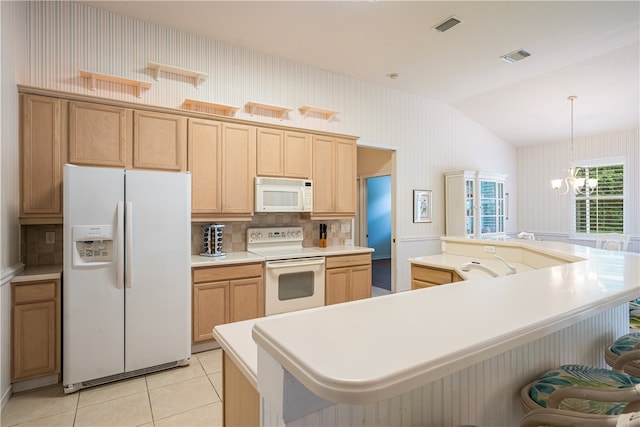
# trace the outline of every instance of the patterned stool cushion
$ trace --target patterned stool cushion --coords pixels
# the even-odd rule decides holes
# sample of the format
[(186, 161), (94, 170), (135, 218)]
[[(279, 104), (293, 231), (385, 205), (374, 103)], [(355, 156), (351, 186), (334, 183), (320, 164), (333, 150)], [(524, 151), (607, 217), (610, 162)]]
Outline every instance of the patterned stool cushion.
[(630, 319), (629, 317), (630, 325), (630, 329), (636, 329), (640, 328), (640, 299), (635, 299), (629, 302), (629, 311)]
[(610, 346), (609, 350), (613, 353), (619, 356), (624, 353), (634, 350), (635, 346), (640, 343), (640, 332), (633, 332), (625, 335), (619, 338)]
[[(531, 384), (527, 395), (533, 402), (541, 407), (546, 408), (549, 396), (554, 390), (572, 386), (580, 386), (622, 389), (632, 387), (636, 384), (640, 383), (640, 379), (619, 372), (582, 365), (564, 365), (546, 373)], [(608, 415), (615, 415), (620, 414), (627, 402), (602, 402), (571, 398), (561, 401), (559, 408), (585, 413)]]

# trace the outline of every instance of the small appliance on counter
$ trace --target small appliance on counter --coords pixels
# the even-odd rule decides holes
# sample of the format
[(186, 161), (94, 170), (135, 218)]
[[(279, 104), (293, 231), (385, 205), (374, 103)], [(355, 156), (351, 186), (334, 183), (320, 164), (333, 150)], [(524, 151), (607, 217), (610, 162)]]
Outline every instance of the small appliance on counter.
[(199, 255), (215, 257), (219, 256), (224, 256), (226, 253), (222, 251), (223, 243), (223, 230), (226, 225), (216, 224), (211, 224), (211, 225), (203, 227), (203, 252)]

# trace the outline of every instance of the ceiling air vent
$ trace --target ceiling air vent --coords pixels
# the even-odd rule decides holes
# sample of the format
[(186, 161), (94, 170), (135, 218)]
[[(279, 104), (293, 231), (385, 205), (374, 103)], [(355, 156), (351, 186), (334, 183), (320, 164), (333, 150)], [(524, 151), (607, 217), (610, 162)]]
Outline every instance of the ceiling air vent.
[(524, 50), (520, 49), (507, 54), (500, 57), (500, 59), (504, 60), (505, 62), (512, 63), (517, 62), (530, 56), (531, 54), (528, 52)]
[(439, 32), (444, 32), (450, 29), (458, 24), (462, 22), (463, 21), (459, 18), (455, 16), (452, 16), (446, 20), (433, 28), (435, 30)]

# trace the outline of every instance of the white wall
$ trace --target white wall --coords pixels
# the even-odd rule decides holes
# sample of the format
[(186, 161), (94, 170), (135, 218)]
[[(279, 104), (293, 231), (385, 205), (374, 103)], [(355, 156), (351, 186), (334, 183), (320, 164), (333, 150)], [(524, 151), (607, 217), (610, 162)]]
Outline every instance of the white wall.
[(17, 76), (22, 75), (26, 61), (26, 3), (1, 1), (0, 6), (0, 58), (2, 66), (0, 70), (0, 142), (0, 186), (1, 190), (0, 205), (0, 261), (1, 265), (0, 272), (0, 408), (8, 401), (10, 390), (10, 349), (11, 305), (10, 280), (19, 269), (19, 247), (20, 243), (18, 218), (19, 198), (19, 169), (18, 152), (19, 124), (18, 113)]
[[(572, 195), (556, 196), (550, 186), (550, 180), (557, 177), (562, 177), (567, 173), (563, 170), (570, 166), (569, 141), (563, 141), (558, 143), (525, 147), (518, 149), (518, 181), (517, 191), (520, 196), (517, 211), (520, 228), (534, 233), (544, 239), (570, 241), (571, 234)], [(621, 157), (625, 159), (625, 211), (626, 233), (633, 236), (628, 250), (640, 253), (640, 129), (634, 129), (602, 135), (574, 138), (574, 157), (575, 161), (602, 158), (612, 158)], [(595, 241), (571, 241), (578, 244), (593, 245)]]
[[(444, 232), (443, 171), (464, 169), (477, 169), (508, 174), (507, 191), (514, 195), (516, 184), (516, 149), (447, 105), (355, 79), (192, 35), (104, 12), (82, 4), (51, 2), (29, 2), (29, 32), (38, 36), (31, 37), (29, 47), (30, 67), (21, 84), (169, 107), (179, 108), (186, 97), (240, 107), (249, 101), (286, 106), (294, 109), (285, 120), (261, 116), (251, 116), (242, 109), (235, 116), (239, 118), (354, 135), (370, 143), (397, 148), (396, 193), (396, 209), (397, 255), (399, 260), (440, 250), (432, 244)], [(90, 91), (87, 80), (79, 76), (80, 68), (154, 83), (139, 99), (134, 96), (133, 91), (114, 84), (100, 84), (96, 92)], [(433, 223), (413, 224), (412, 219), (412, 189), (432, 189), (434, 199)], [(210, 77), (196, 89), (191, 79), (163, 73), (159, 81), (154, 81), (147, 66), (150, 61), (206, 72)], [(295, 108), (305, 104), (314, 105), (339, 111), (337, 118), (329, 122), (315, 118), (303, 118)], [(405, 262), (398, 262), (398, 289), (409, 289), (409, 269)], [(516, 230), (515, 210), (510, 216), (509, 230)]]

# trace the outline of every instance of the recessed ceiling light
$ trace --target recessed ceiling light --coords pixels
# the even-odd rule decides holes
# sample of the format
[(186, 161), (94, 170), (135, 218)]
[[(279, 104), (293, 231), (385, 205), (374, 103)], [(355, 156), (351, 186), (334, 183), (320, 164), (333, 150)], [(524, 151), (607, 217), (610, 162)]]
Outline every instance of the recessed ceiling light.
[(400, 76), (399, 75), (398, 73), (391, 73), (387, 74), (387, 77), (391, 79), (396, 79)]
[(512, 63), (517, 62), (530, 56), (532, 55), (528, 52), (522, 49), (520, 49), (507, 54), (500, 57), (500, 59), (504, 60), (505, 62)]
[(462, 21), (461, 19), (455, 16), (451, 16), (446, 20), (432, 28), (436, 31), (440, 32), (444, 32), (461, 23)]

